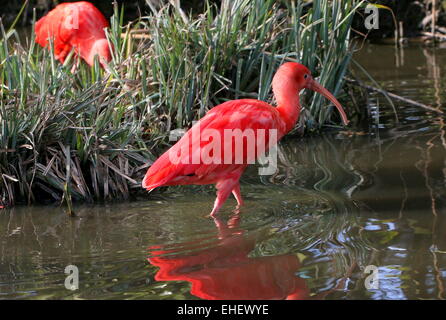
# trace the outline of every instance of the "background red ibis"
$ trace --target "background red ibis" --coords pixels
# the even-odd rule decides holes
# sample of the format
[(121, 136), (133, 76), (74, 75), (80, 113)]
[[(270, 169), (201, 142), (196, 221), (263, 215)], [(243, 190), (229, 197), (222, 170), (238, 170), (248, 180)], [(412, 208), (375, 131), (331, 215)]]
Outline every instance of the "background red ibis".
[(110, 47), (105, 34), (104, 28), (108, 27), (109, 23), (103, 15), (93, 4), (81, 0), (80, 2), (66, 3), (59, 4), (45, 16), (36, 22), (35, 28), (36, 38), (36, 42), (43, 47), (49, 47), (49, 39), (53, 39), (54, 43), (54, 51), (56, 59), (63, 63), (72, 49), (91, 66), (94, 64), (94, 58), (97, 54), (102, 66), (105, 66), (104, 62), (109, 62), (111, 59)]

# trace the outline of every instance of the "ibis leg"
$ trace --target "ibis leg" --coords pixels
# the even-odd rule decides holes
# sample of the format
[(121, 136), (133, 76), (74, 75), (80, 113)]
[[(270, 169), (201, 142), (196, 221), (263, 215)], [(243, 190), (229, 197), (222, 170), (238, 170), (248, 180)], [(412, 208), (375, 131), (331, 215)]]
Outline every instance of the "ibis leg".
[(224, 180), (219, 182), (216, 184), (217, 192), (217, 197), (215, 201), (213, 209), (210, 215), (211, 217), (215, 216), (226, 200), (233, 190), (236, 184), (238, 185), (238, 180), (234, 181), (233, 179), (227, 179), (229, 180)]
[(240, 185), (237, 181), (237, 183), (234, 187), (232, 191), (233, 194), (237, 201), (239, 207), (243, 205), (243, 201), (240, 190)]

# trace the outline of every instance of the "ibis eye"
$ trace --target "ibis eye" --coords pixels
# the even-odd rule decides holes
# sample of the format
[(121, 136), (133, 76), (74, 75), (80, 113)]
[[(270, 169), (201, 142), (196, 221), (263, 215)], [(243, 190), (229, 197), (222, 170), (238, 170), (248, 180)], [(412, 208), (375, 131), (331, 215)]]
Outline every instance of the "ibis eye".
[(308, 78), (308, 74), (304, 74), (304, 79), (307, 79)]

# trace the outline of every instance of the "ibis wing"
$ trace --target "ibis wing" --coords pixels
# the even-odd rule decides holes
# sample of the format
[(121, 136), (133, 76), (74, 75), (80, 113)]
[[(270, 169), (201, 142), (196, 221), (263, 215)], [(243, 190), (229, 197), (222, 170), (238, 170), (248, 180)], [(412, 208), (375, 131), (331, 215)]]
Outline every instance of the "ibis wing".
[(66, 11), (70, 3), (65, 3), (60, 5), (36, 22), (35, 26), (36, 42), (43, 47), (48, 47), (50, 38), (53, 42), (55, 57), (63, 63), (66, 57), (72, 48), (70, 41), (74, 31), (66, 27), (71, 25), (70, 22), (74, 18), (66, 14)]
[(143, 181), (143, 187), (149, 189), (164, 185), (203, 183), (213, 183), (221, 177), (237, 167), (254, 162), (256, 157), (271, 146), (271, 143), (276, 143), (284, 130), (284, 126), (276, 109), (264, 102), (249, 99), (229, 101), (213, 108), (184, 135), (180, 140), (160, 157), (149, 169)]

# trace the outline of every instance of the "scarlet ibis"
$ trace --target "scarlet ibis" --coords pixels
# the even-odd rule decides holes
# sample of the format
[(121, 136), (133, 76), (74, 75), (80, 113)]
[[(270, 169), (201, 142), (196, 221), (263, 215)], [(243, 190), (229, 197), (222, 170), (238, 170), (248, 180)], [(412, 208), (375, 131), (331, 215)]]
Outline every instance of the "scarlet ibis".
[[(242, 147), (237, 146), (234, 136), (225, 135), (225, 132), (238, 129), (243, 132), (254, 131), (254, 141), (256, 149), (261, 152), (255, 152), (254, 157), (267, 150), (293, 128), (299, 116), (301, 109), (299, 98), (299, 93), (302, 89), (307, 88), (320, 93), (333, 102), (340, 114), (344, 125), (348, 124), (347, 117), (341, 105), (333, 95), (316, 81), (312, 77), (308, 68), (301, 64), (293, 62), (287, 62), (280, 66), (273, 78), (272, 85), (274, 95), (277, 102), (277, 107), (272, 106), (265, 102), (253, 99), (244, 99), (228, 101), (213, 108), (184, 135), (179, 141), (156, 160), (148, 170), (142, 182), (143, 189), (151, 190), (160, 186), (199, 184), (216, 184), (217, 195), (211, 215), (215, 215), (232, 192), (240, 207), (243, 203), (240, 191), (239, 179), (252, 158), (247, 149), (249, 135), (243, 138), (245, 142)], [(221, 148), (214, 148), (217, 142)], [(203, 161), (211, 157), (213, 161)]]
[(49, 47), (49, 39), (53, 39), (55, 56), (62, 64), (73, 47), (76, 54), (86, 61), (91, 67), (94, 63), (94, 57), (98, 55), (100, 63), (104, 67), (104, 62), (109, 62), (111, 59), (111, 55), (108, 41), (107, 41), (104, 29), (110, 25), (101, 12), (91, 3), (84, 1), (79, 2), (63, 3), (58, 5), (45, 16), (36, 22), (35, 28), (36, 38), (36, 42), (43, 47)]

